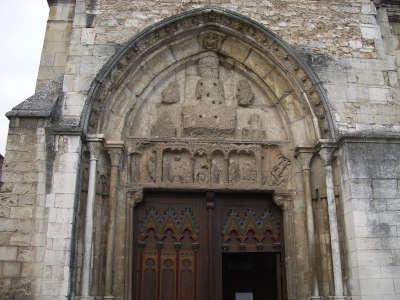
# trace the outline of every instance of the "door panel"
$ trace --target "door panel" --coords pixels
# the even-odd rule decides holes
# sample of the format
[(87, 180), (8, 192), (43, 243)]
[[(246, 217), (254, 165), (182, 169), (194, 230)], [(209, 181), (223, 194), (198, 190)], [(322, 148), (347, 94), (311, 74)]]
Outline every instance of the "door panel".
[[(254, 254), (270, 253), (278, 263), (283, 246), (282, 241), (281, 212), (273, 203), (268, 195), (236, 194), (218, 194), (211, 198), (199, 193), (147, 193), (143, 202), (135, 209), (134, 248), (134, 279), (135, 299), (152, 300), (224, 300), (223, 289), (223, 254)], [(281, 300), (280, 294), (281, 270), (276, 270), (273, 284), (278, 287), (274, 292), (273, 300)], [(282, 264), (276, 263), (276, 269), (280, 268)], [(270, 300), (269, 299), (253, 299), (255, 300)]]

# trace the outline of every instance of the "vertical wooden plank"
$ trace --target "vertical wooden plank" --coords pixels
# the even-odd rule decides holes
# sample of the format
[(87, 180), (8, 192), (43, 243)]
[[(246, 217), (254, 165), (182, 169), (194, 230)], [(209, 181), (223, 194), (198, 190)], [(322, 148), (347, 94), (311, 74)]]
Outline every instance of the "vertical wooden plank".
[(161, 284), (160, 280), (161, 276), (161, 256), (162, 246), (162, 242), (157, 242), (157, 246), (156, 244), (157, 250), (157, 267), (156, 292), (156, 298), (157, 300), (161, 300)]

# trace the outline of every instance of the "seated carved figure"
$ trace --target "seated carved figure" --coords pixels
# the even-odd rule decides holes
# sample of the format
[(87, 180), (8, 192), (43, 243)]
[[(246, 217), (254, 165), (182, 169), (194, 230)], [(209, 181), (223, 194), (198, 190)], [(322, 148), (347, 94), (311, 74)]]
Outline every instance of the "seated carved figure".
[(199, 59), (198, 66), (198, 72), (201, 78), (197, 82), (195, 93), (195, 105), (185, 105), (182, 110), (184, 134), (191, 136), (202, 136), (206, 135), (217, 136), (227, 136), (231, 135), (235, 132), (236, 124), (236, 108), (231, 106), (226, 105), (225, 100), (224, 87), (220, 79), (219, 72), (219, 62), (217, 54), (210, 52), (203, 57)]

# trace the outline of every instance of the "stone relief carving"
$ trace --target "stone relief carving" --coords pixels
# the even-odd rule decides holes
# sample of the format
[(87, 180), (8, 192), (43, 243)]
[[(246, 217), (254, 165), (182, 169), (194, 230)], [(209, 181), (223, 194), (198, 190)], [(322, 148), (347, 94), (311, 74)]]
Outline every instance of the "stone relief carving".
[(167, 149), (163, 151), (163, 181), (169, 183), (173, 183), (180, 184), (189, 183), (193, 181), (192, 170), (192, 160), (189, 152), (185, 149)]
[(234, 183), (243, 182), (256, 183), (257, 178), (257, 174), (256, 159), (254, 153), (250, 152), (245, 152), (239, 153), (235, 151), (229, 155), (229, 182)]
[[(200, 45), (205, 49), (216, 51), (220, 50), (225, 41), (239, 38), (245, 41), (250, 41), (255, 42), (262, 52), (274, 54), (282, 65), (294, 75), (307, 95), (313, 108), (323, 107), (318, 91), (304, 72), (299, 64), (279, 43), (267, 35), (262, 31), (243, 21), (238, 19), (234, 16), (229, 16), (224, 12), (218, 12), (213, 10), (206, 13), (202, 12), (197, 15), (186, 18), (176, 19), (173, 23), (155, 30), (137, 39), (120, 59), (113, 70), (108, 72), (103, 84), (98, 87), (99, 91), (92, 94), (99, 98), (94, 103), (89, 123), (90, 127), (89, 132), (94, 132), (102, 119), (102, 115), (107, 113), (107, 107), (105, 103), (110, 90), (114, 86), (116, 82), (121, 82), (126, 73), (126, 69), (132, 66), (137, 58), (142, 57), (141, 54), (157, 44), (165, 44), (170, 43), (171, 37), (177, 35), (182, 32), (189, 32), (210, 24), (218, 24), (230, 29), (231, 34), (223, 34), (219, 32), (207, 30), (200, 33), (197, 39)], [(329, 125), (325, 118), (326, 112), (322, 109), (316, 112), (321, 127), (321, 131), (324, 135), (328, 135), (329, 131)]]
[(256, 140), (264, 139), (266, 138), (266, 134), (265, 130), (261, 129), (263, 128), (263, 123), (262, 125), (261, 117), (256, 113), (252, 113), (248, 119), (247, 126), (242, 129), (242, 137), (246, 139), (258, 139)]
[(199, 42), (202, 47), (207, 50), (211, 50), (216, 51), (220, 49), (222, 45), (225, 35), (222, 34), (218, 32), (212, 31), (207, 31), (200, 33), (198, 37)]
[(251, 106), (254, 102), (254, 98), (255, 96), (253, 92), (250, 84), (248, 80), (242, 79), (237, 84), (236, 93), (236, 97), (239, 106), (246, 107)]
[(210, 173), (210, 169), (208, 159), (205, 150), (200, 150), (195, 154), (194, 159), (194, 182), (200, 184), (207, 184), (209, 181)]
[(213, 184), (217, 184), (218, 185), (227, 183), (227, 166), (228, 164), (223, 152), (217, 151), (213, 153), (212, 152), (211, 169), (211, 180)]
[(151, 131), (151, 135), (157, 137), (176, 137), (177, 133), (177, 128), (171, 117), (169, 112), (165, 111), (163, 111), (160, 115), (157, 120), (153, 126)]
[(165, 104), (169, 104), (178, 103), (180, 100), (180, 87), (178, 82), (176, 81), (172, 81), (174, 82), (169, 83), (167, 87), (162, 91), (161, 96), (161, 102)]
[(288, 167), (291, 163), (290, 160), (281, 154), (279, 154), (276, 159), (276, 163), (272, 169), (271, 173), (272, 177), (272, 181), (273, 185), (279, 185), (283, 183), (288, 177), (287, 175)]
[(198, 66), (198, 71), (200, 78), (196, 85), (194, 105), (188, 105), (184, 106), (182, 112), (184, 134), (191, 136), (230, 136), (235, 132), (236, 126), (236, 107), (226, 105), (226, 102), (223, 84), (220, 79), (219, 66), (219, 60), (217, 54), (213, 52), (208, 52), (205, 56), (199, 59)]
[(267, 169), (266, 176), (263, 180), (264, 184), (275, 186), (286, 186), (289, 180), (291, 168), (291, 161), (284, 155), (282, 153), (278, 148), (274, 148), (264, 160), (266, 166), (265, 168)]
[(195, 185), (200, 187), (225, 186), (233, 185), (247, 187), (285, 187), (289, 178), (291, 161), (283, 155), (277, 145), (221, 142), (210, 142), (187, 140), (162, 141), (142, 139), (141, 143), (136, 142), (141, 139), (130, 139), (131, 143), (129, 151), (131, 155), (130, 166), (131, 170), (130, 181), (132, 185), (151, 185), (160, 186), (167, 185), (180, 186)]

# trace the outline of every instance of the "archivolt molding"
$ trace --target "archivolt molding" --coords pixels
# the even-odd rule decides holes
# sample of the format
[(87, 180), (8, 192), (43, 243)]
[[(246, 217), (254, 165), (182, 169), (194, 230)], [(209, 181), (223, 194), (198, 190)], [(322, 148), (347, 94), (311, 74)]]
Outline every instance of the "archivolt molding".
[[(217, 8), (202, 8), (184, 13), (167, 19), (148, 28), (134, 38), (106, 64), (93, 82), (82, 117), (82, 122), (85, 132), (99, 134), (101, 115), (110, 109), (110, 100), (120, 88), (130, 74), (141, 72), (146, 66), (142, 63), (145, 57), (150, 57), (156, 50), (171, 44), (185, 36), (196, 34), (205, 50), (213, 50), (220, 54), (225, 55), (220, 43), (226, 36), (234, 37), (239, 41), (252, 46), (259, 53), (265, 55), (275, 68), (277, 74), (288, 81), (299, 98), (313, 121), (316, 133), (316, 138), (335, 138), (335, 132), (327, 101), (315, 75), (297, 56), (291, 48), (274, 34), (264, 27), (248, 18), (234, 12)], [(202, 32), (210, 31), (214, 34), (205, 38)], [(285, 97), (285, 91), (280, 91), (278, 98)]]

